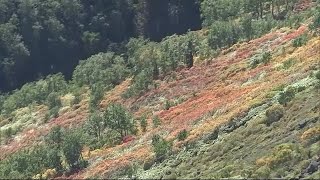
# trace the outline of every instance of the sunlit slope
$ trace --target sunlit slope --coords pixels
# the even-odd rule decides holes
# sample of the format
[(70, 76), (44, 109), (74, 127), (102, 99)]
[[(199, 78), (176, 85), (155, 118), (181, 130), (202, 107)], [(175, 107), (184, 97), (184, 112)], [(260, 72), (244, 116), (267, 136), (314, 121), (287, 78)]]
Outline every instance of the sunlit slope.
[[(138, 115), (149, 111), (149, 126), (146, 134), (140, 133), (135, 141), (112, 148), (103, 149), (92, 152), (86, 158), (93, 163), (89, 167), (73, 177), (77, 178), (96, 177), (107, 177), (111, 174), (130, 165), (134, 162), (139, 164), (153, 157), (151, 142), (152, 135), (161, 134), (169, 140), (174, 139), (181, 130), (186, 129), (191, 133), (183, 143), (175, 141), (174, 146), (177, 151), (182, 144), (196, 141), (216, 128), (229, 122), (236, 122), (246, 116), (251, 109), (267, 103), (271, 104), (275, 102), (280, 89), (293, 84), (307, 87), (312, 86), (315, 80), (309, 77), (319, 64), (320, 46), (320, 37), (314, 37), (309, 40), (306, 45), (298, 48), (292, 47), (292, 40), (307, 32), (307, 28), (303, 26), (296, 30), (283, 29), (272, 32), (262, 37), (243, 44), (238, 44), (228, 50), (217, 58), (211, 60), (206, 63), (194, 67), (189, 70), (185, 69), (171, 75), (173, 80), (161, 81), (158, 88), (150, 91), (141, 97), (127, 100), (121, 98), (121, 91), (126, 89), (128, 82), (123, 83), (107, 94), (102, 104), (103, 108), (109, 101), (117, 101), (123, 103)], [(265, 64), (260, 64), (254, 68), (250, 67), (250, 63), (255, 55), (260, 54), (266, 51), (270, 51), (272, 55), (270, 62)], [(152, 128), (151, 115), (158, 115), (161, 120), (161, 126), (157, 128)], [(176, 101), (177, 105), (165, 110), (164, 106), (165, 100)], [(288, 67), (286, 62), (291, 59), (295, 62)]]
[(298, 177), (319, 179), (320, 171), (316, 168), (319, 161), (319, 157), (320, 147), (318, 141), (320, 134), (320, 103), (319, 105), (320, 94), (318, 90), (309, 87), (303, 91), (296, 94), (296, 96), (288, 106), (284, 108), (284, 115), (280, 120), (269, 125), (265, 123), (266, 116), (265, 115), (268, 108), (274, 106), (272, 100), (252, 108), (244, 115), (236, 118), (226, 125), (223, 125), (211, 131), (211, 133), (200, 140), (190, 144), (188, 149), (186, 149), (145, 171), (139, 170), (136, 175), (140, 178), (206, 178), (249, 178), (298, 178)]
[[(205, 143), (200, 143), (216, 129), (220, 129), (228, 135), (236, 137), (237, 143), (231, 138), (226, 138), (226, 145), (223, 154), (205, 154), (194, 160), (209, 167), (198, 176), (188, 174), (189, 178), (200, 177), (220, 177), (220, 175), (210, 174), (209, 171), (218, 171), (222, 169), (224, 155), (227, 163), (242, 159), (242, 163), (247, 162), (253, 166), (264, 167), (270, 164), (272, 157), (271, 149), (280, 144), (289, 142), (288, 137), (302, 141), (318, 130), (307, 126), (295, 133), (286, 130), (286, 124), (296, 126), (302, 117), (311, 118), (319, 118), (319, 91), (314, 89), (315, 79), (312, 75), (319, 67), (320, 61), (320, 38), (312, 36), (305, 25), (297, 29), (281, 28), (252, 41), (237, 44), (230, 48), (223, 50), (217, 58), (202, 61), (190, 69), (183, 69), (172, 73), (163, 80), (157, 80), (157, 87), (145, 92), (142, 96), (126, 99), (121, 96), (131, 84), (131, 79), (126, 80), (105, 95), (99, 107), (103, 109), (111, 102), (118, 102), (125, 105), (129, 109), (138, 117), (145, 112), (148, 118), (148, 124), (146, 133), (140, 131), (133, 141), (113, 147), (99, 149), (89, 152), (87, 147), (83, 152), (83, 156), (89, 163), (89, 167), (71, 176), (70, 178), (113, 177), (121, 176), (121, 172), (134, 164), (140, 165), (153, 159), (154, 155), (151, 140), (153, 135), (159, 134), (169, 140), (174, 140), (174, 152), (180, 155), (186, 144), (195, 144), (197, 149), (206, 149)], [(38, 111), (28, 113), (35, 117), (34, 121), (22, 121), (24, 129), (5, 145), (0, 146), (0, 159), (5, 158), (9, 155), (23, 149), (43, 142), (43, 138), (54, 126), (59, 125), (65, 128), (76, 128), (85, 122), (89, 113), (88, 106), (89, 94), (85, 88), (82, 100), (78, 105), (69, 106), (67, 102), (60, 111), (59, 117), (51, 120), (47, 123), (41, 123), (47, 107), (41, 106), (37, 107)], [(270, 133), (273, 129), (272, 125), (267, 127), (262, 126), (266, 109), (276, 104), (279, 93), (288, 86), (303, 87), (299, 95), (285, 109), (287, 114), (281, 123), (275, 129), (276, 134)], [(148, 171), (137, 173), (142, 177), (163, 176), (164, 168), (171, 165), (165, 162)], [(307, 32), (309, 39), (306, 44), (300, 47), (293, 47), (292, 41)], [(185, 129), (189, 132), (187, 137), (183, 142), (175, 140), (178, 133)], [(28, 112), (28, 108), (15, 110), (16, 119), (20, 119)], [(158, 115), (161, 121), (161, 125), (155, 129), (152, 125), (152, 119), (153, 115)], [(184, 171), (180, 166), (182, 174), (174, 174), (179, 177), (184, 177), (183, 172), (192, 172), (193, 164), (187, 164)], [(251, 148), (237, 151), (232, 149), (247, 141)], [(224, 148), (224, 140), (210, 148), (218, 151)], [(260, 62), (261, 56), (268, 52), (271, 56), (268, 62)], [(247, 157), (243, 153), (250, 150), (256, 155)], [(247, 122), (251, 129), (236, 129), (240, 126), (244, 126)], [(241, 174), (240, 170), (232, 172), (228, 177)], [(171, 107), (165, 107), (166, 102), (171, 102)], [(71, 95), (65, 95), (66, 102)], [(211, 157), (204, 163), (202, 159)], [(309, 105), (300, 108), (304, 103)], [(271, 141), (272, 137), (279, 137)], [(217, 169), (210, 169), (211, 165)], [(189, 157), (188, 161), (194, 159)], [(280, 137), (285, 137), (282, 141)]]

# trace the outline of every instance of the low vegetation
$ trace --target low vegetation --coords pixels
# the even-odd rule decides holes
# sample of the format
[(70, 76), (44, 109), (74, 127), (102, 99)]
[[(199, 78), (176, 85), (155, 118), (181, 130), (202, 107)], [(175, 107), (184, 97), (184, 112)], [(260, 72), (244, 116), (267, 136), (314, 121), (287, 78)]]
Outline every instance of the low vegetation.
[(162, 161), (170, 155), (172, 148), (172, 142), (166, 140), (162, 137), (158, 135), (154, 135), (152, 138), (152, 145), (154, 149), (154, 152), (156, 157), (156, 161), (162, 162), (160, 161)]
[[(22, 151), (13, 155), (9, 157), (4, 161), (1, 161), (0, 166), (1, 168), (0, 173), (0, 177), (13, 178), (30, 178), (37, 174), (42, 174), (48, 169), (54, 169), (55, 175), (58, 175), (62, 173), (71, 173), (87, 166), (87, 162), (81, 158), (81, 154), (83, 146), (83, 142), (80, 141), (79, 137), (82, 137), (76, 132), (69, 132), (63, 131), (60, 127), (56, 126), (48, 135), (45, 144), (37, 146), (29, 150)], [(65, 162), (66, 164), (62, 163)]]
[(286, 106), (288, 102), (289, 102), (294, 98), (296, 93), (296, 89), (293, 87), (288, 87), (287, 89), (281, 92), (280, 92), (278, 100), (279, 103), (285, 106)]
[(275, 105), (273, 106), (268, 109), (267, 108), (266, 115), (267, 119), (266, 120), (266, 124), (269, 125), (280, 120), (283, 116), (284, 114), (284, 110), (282, 106), (280, 105)]
[[(50, 178), (61, 177), (81, 179), (99, 177), (107, 178), (117, 176), (123, 172), (130, 178), (179, 178), (304, 178), (316, 174), (319, 170), (310, 171), (311, 162), (318, 161), (319, 147), (319, 95), (314, 82), (320, 82), (320, 72), (317, 68), (319, 40), (319, 15), (316, 2), (304, 3), (300, 11), (298, 1), (262, 1), (204, 0), (200, 2), (203, 19), (203, 29), (198, 31), (190, 31), (182, 35), (174, 34), (156, 42), (143, 37), (132, 38), (112, 51), (98, 53), (78, 63), (69, 81), (60, 73), (42, 78), (35, 82), (27, 83), (21, 88), (6, 94), (0, 94), (0, 148), (3, 152), (0, 164), (0, 178)], [(85, 31), (83, 40), (93, 43), (101, 42), (99, 33)], [(104, 19), (96, 17), (98, 25)], [(306, 27), (305, 22), (310, 22), (310, 30)], [(115, 22), (106, 25), (109, 29)], [(123, 17), (114, 12), (113, 16)], [(0, 24), (0, 33), (4, 29)], [(144, 19), (137, 19), (141, 24)]]

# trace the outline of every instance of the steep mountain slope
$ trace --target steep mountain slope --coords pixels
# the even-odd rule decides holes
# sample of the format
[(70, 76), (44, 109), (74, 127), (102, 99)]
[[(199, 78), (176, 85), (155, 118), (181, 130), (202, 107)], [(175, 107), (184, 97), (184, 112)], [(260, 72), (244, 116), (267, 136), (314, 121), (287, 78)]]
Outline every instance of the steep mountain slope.
[[(303, 26), (296, 30), (286, 29), (277, 30), (251, 42), (236, 45), (217, 58), (205, 64), (194, 67), (189, 70), (184, 69), (172, 75), (175, 80), (170, 82), (160, 82), (158, 88), (149, 92), (140, 98), (126, 100), (121, 98), (122, 91), (128, 86), (128, 82), (123, 83), (107, 94), (101, 105), (103, 107), (111, 101), (117, 101), (127, 105), (137, 116), (145, 112), (149, 113), (147, 133), (140, 133), (134, 141), (111, 148), (102, 149), (91, 152), (90, 156), (86, 156), (91, 165), (83, 171), (71, 177), (76, 178), (99, 177), (108, 177), (119, 170), (136, 163), (141, 164), (153, 158), (151, 139), (153, 134), (161, 134), (168, 140), (174, 140), (181, 130), (186, 129), (189, 133), (188, 137), (182, 142), (174, 141), (174, 149), (176, 153), (183, 149), (186, 144), (192, 144), (192, 150), (180, 153), (184, 160), (175, 159), (175, 155), (169, 160), (153, 168), (149, 171), (141, 173), (141, 177), (154, 177), (154, 175), (163, 175), (168, 168), (177, 161), (184, 164), (177, 167), (181, 171), (178, 177), (193, 177), (225, 177), (242, 175), (240, 171), (248, 169), (239, 163), (247, 163), (253, 166), (258, 159), (271, 154), (273, 148), (282, 143), (293, 143), (293, 147), (304, 144), (300, 137), (310, 128), (319, 128), (319, 91), (313, 87), (317, 82), (315, 77), (309, 76), (319, 68), (320, 42), (319, 37), (312, 37), (305, 46), (297, 48), (292, 47), (292, 40), (307, 32), (307, 28)], [(269, 126), (265, 124), (265, 110), (276, 103), (281, 90), (290, 86), (303, 87), (294, 100), (284, 108), (285, 115), (280, 121)], [(266, 49), (270, 50), (272, 55), (270, 62), (266, 64), (262, 64), (253, 69), (249, 65), (255, 55), (262, 53)], [(221, 140), (213, 144), (204, 144), (198, 141), (211, 134), (217, 128), (222, 133)], [(158, 115), (161, 120), (161, 126), (153, 129), (151, 125), (151, 115)], [(172, 101), (179, 100), (179, 104), (166, 110), (162, 107), (166, 99)], [(316, 149), (313, 155), (320, 153), (318, 144), (308, 144), (303, 147), (308, 152), (311, 147)], [(185, 154), (189, 154), (195, 151), (207, 152), (201, 156), (196, 153), (189, 158)], [(217, 175), (206, 172), (215, 172), (228, 171), (229, 174)], [(295, 129), (301, 121), (306, 121), (304, 127), (296, 130)], [(291, 66), (285, 65), (288, 60), (294, 61)], [(207, 168), (203, 168), (203, 161), (208, 162)], [(196, 166), (200, 174), (193, 174)], [(320, 136), (316, 130), (311, 136)], [(307, 160), (315, 157), (300, 157)], [(232, 167), (233, 162), (238, 166)], [(275, 173), (270, 177), (277, 177)], [(289, 162), (297, 159), (288, 159)], [(199, 167), (192, 163), (197, 162)], [(302, 170), (301, 166), (297, 171)]]
[(283, 118), (277, 122), (269, 126), (263, 123), (265, 116), (265, 110), (271, 105), (272, 101), (258, 106), (250, 110), (245, 116), (234, 121), (234, 125), (222, 126), (205, 138), (192, 144), (190, 149), (185, 150), (170, 158), (164, 162), (146, 171), (141, 171), (138, 176), (140, 178), (150, 178), (154, 177), (173, 178), (228, 178), (226, 177), (241, 178), (253, 177), (256, 178), (282, 178), (309, 177), (311, 173), (313, 178), (319, 178), (319, 171), (313, 170), (308, 166), (312, 163), (319, 164), (319, 144), (316, 143), (317, 140), (311, 141), (312, 138), (319, 138), (319, 134), (314, 131), (310, 134), (307, 133), (319, 128), (319, 92), (309, 88), (298, 94), (296, 98), (285, 109), (285, 114)]
[[(316, 76), (320, 71), (320, 37), (312, 33), (306, 24), (296, 29), (285, 28), (275, 29), (262, 37), (246, 42), (239, 43), (229, 48), (224, 49), (216, 58), (200, 61), (193, 67), (189, 69), (183, 68), (166, 76), (163, 80), (156, 80), (156, 86), (139, 96), (124, 99), (123, 94), (131, 85), (131, 79), (126, 80), (105, 94), (99, 107), (102, 111), (112, 102), (118, 102), (127, 107), (137, 118), (145, 114), (147, 118), (147, 125), (145, 133), (139, 126), (137, 134), (129, 140), (113, 147), (106, 146), (92, 151), (86, 146), (82, 153), (82, 157), (88, 161), (88, 167), (71, 175), (64, 175), (59, 178), (113, 178), (117, 177), (164, 178), (288, 178), (295, 177), (320, 178), (319, 169), (320, 141), (320, 99), (319, 80)], [(89, 89), (83, 88), (82, 93), (82, 101), (76, 105), (69, 102), (76, 95), (68, 94), (62, 97), (62, 107), (57, 118), (45, 122), (45, 113), (48, 109), (44, 105), (19, 109), (13, 112), (15, 121), (5, 118), (5, 126), (0, 126), (0, 131), (9, 127), (20, 127), (24, 129), (0, 147), (0, 159), (4, 160), (9, 156), (30, 147), (42, 144), (45, 136), (57, 125), (67, 129), (79, 129), (86, 121), (89, 114)], [(172, 152), (162, 161), (156, 160), (152, 143), (154, 135), (159, 135), (168, 141), (174, 142)], [(155, 116), (159, 117), (161, 124), (157, 127), (153, 127), (153, 120)], [(185, 129), (187, 133), (186, 138), (179, 140), (177, 137)], [(304, 43), (296, 45), (295, 41), (302, 37), (308, 40)]]

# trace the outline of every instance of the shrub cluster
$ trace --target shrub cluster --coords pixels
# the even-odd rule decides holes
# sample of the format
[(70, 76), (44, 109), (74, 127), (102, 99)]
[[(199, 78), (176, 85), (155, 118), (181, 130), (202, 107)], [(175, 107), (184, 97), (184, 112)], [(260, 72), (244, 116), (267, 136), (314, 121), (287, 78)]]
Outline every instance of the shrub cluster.
[(296, 88), (289, 86), (291, 87), (289, 87), (284, 91), (280, 92), (278, 100), (279, 103), (285, 106), (287, 105), (287, 103), (291, 101), (295, 96), (296, 92)]
[[(84, 126), (84, 130), (87, 136), (87, 145), (93, 149), (99, 148), (105, 145), (113, 145), (120, 142), (126, 136), (137, 133), (136, 121), (133, 119), (133, 115), (123, 106), (121, 104), (111, 103), (102, 113), (96, 110), (91, 113), (85, 125)], [(142, 127), (146, 126), (146, 124), (141, 124)]]
[(105, 86), (109, 86), (113, 87), (113, 86), (118, 84), (124, 80), (127, 76), (129, 72), (126, 66), (125, 62), (123, 58), (113, 53), (101, 53), (94, 55), (84, 61), (83, 59), (76, 68), (73, 74), (73, 79), (74, 83), (80, 86), (80, 87), (85, 85), (92, 88), (96, 83), (101, 83)]
[(307, 34), (306, 33), (302, 35), (295, 39), (294, 39), (292, 43), (293, 47), (300, 47), (306, 44), (308, 40)]
[(284, 114), (284, 110), (282, 106), (278, 105), (275, 105), (271, 107), (266, 111), (266, 118), (267, 116), (266, 123), (267, 125), (271, 125), (273, 123), (278, 121), (282, 118)]
[(172, 149), (172, 142), (167, 141), (164, 139), (159, 135), (154, 135), (152, 139), (152, 146), (153, 146), (156, 158), (156, 161), (160, 162), (162, 161), (171, 153)]
[[(64, 173), (70, 173), (77, 170), (87, 167), (87, 162), (83, 160), (81, 154), (83, 146), (81, 139), (81, 135), (74, 131), (64, 131), (59, 127), (54, 127), (51, 131), (46, 138), (46, 143), (42, 145), (39, 145), (30, 149), (21, 151), (17, 153), (11, 155), (4, 160), (0, 162), (0, 178), (32, 178), (35, 174), (39, 174), (43, 173), (46, 169), (54, 169), (57, 175)], [(64, 166), (62, 162), (64, 158), (67, 164)]]
[(2, 109), (1, 113), (8, 115), (15, 110), (19, 108), (25, 107), (33, 103), (43, 104), (47, 104), (51, 108), (55, 107), (59, 103), (58, 96), (67, 90), (67, 83), (65, 80), (63, 75), (60, 73), (55, 75), (50, 75), (44, 79), (34, 82), (25, 84), (20, 90), (16, 90), (10, 95), (5, 98), (2, 102)]
[(188, 135), (188, 131), (185, 129), (181, 131), (180, 131), (178, 135), (177, 134), (177, 139), (180, 141), (182, 141), (186, 139)]
[(248, 65), (252, 68), (256, 68), (258, 65), (264, 63), (262, 64), (266, 64), (269, 63), (272, 58), (272, 56), (270, 52), (265, 52), (261, 54), (259, 54), (255, 56), (250, 59), (250, 64)]

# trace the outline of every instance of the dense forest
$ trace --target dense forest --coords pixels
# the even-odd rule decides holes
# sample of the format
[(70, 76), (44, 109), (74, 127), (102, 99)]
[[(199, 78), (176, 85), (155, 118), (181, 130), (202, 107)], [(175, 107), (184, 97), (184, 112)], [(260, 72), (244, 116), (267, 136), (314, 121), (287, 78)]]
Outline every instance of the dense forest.
[[(0, 91), (12, 90), (20, 87), (27, 82), (33, 81), (55, 73), (62, 72), (67, 79), (71, 78), (74, 69), (80, 60), (86, 59), (95, 53), (111, 51), (119, 55), (123, 54), (126, 60), (128, 56), (126, 45), (131, 38), (141, 37), (155, 41), (161, 41), (164, 37), (174, 34), (182, 34), (190, 30), (198, 30), (202, 27), (221, 26), (221, 22), (239, 21), (239, 17), (245, 17), (249, 20), (270, 19), (282, 21), (289, 17), (297, 0), (229, 0), (225, 1), (219, 0), (213, 1), (183, 0), (59, 0), (0, 0)], [(232, 41), (229, 37), (228, 44), (237, 42), (234, 36)], [(248, 29), (246, 36), (251, 36), (252, 29)], [(216, 36), (223, 37), (227, 33), (222, 33)], [(231, 26), (236, 23), (227, 23), (224, 25)], [(248, 26), (252, 22), (246, 21)], [(212, 46), (221, 47), (216, 44)]]
[(195, 0), (185, 1), (179, 0), (175, 1), (169, 0), (86, 0), (0, 0), (0, 90), (6, 91), (14, 89), (22, 85), (27, 82), (38, 79), (52, 73), (62, 72), (68, 78), (70, 78), (73, 70), (80, 59), (85, 59), (94, 54), (111, 50), (119, 53), (123, 52), (124, 44), (132, 37), (136, 37), (141, 36), (152, 40), (159, 41), (164, 37), (175, 33), (180, 34), (185, 32), (189, 29), (193, 30), (201, 27), (199, 3)]

